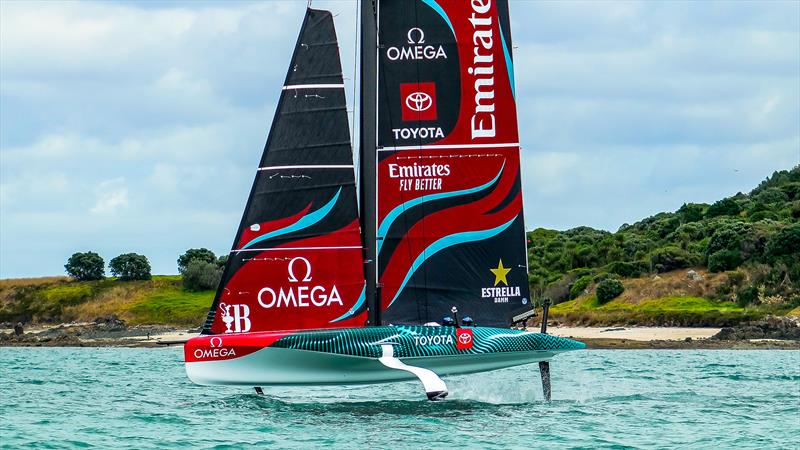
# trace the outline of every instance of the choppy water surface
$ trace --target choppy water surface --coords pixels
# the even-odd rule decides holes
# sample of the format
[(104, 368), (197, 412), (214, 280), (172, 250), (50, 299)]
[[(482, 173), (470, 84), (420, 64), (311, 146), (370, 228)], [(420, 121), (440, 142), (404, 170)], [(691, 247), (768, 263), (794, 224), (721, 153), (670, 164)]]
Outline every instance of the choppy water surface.
[(0, 447), (5, 448), (207, 448), (276, 447), (411, 448), (455, 446), (459, 448), (567, 448), (571, 447), (610, 448), (800, 448), (800, 351), (575, 351), (553, 360), (554, 401), (543, 403), (537, 365), (446, 379), (452, 394), (444, 402), (428, 402), (415, 382), (362, 387), (308, 388), (268, 388), (263, 398), (246, 388), (204, 387), (191, 384), (184, 375), (181, 349), (86, 349), (0, 348)]

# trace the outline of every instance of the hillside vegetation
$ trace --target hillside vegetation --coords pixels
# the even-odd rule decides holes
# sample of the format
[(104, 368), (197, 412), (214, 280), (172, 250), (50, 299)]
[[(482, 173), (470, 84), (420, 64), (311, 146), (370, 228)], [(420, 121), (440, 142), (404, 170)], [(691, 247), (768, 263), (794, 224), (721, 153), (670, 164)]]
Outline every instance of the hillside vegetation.
[(203, 322), (213, 299), (214, 291), (190, 291), (183, 288), (181, 276), (154, 276), (151, 280), (133, 281), (122, 281), (112, 278), (102, 280), (78, 282), (62, 277), (0, 281), (0, 322), (14, 322), (21, 321), (26, 323), (57, 322), (85, 322), (113, 314), (130, 324), (159, 324), (196, 327)]
[[(800, 166), (791, 170), (776, 172), (749, 193), (739, 193), (711, 204), (687, 203), (676, 211), (660, 213), (632, 224), (625, 224), (615, 233), (584, 227), (563, 231), (537, 229), (528, 233), (529, 278), (534, 298), (549, 298), (558, 305), (553, 308), (553, 316), (569, 322), (604, 324), (637, 323), (700, 325), (721, 325), (768, 314), (786, 314), (800, 304)], [(621, 296), (603, 305), (596, 298), (596, 287), (608, 278), (620, 280), (625, 289)]]

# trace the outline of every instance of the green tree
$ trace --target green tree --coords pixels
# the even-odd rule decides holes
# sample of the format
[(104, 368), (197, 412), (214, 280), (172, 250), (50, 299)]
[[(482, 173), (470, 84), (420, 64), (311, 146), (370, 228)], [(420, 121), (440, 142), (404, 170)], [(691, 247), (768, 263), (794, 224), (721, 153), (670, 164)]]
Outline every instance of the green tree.
[(604, 304), (615, 298), (616, 298), (624, 292), (624, 287), (621, 281), (611, 278), (603, 280), (599, 283), (596, 289), (596, 295), (599, 303)]
[(105, 275), (104, 268), (104, 260), (96, 253), (90, 251), (88, 252), (77, 252), (72, 255), (64, 266), (67, 274), (76, 280), (80, 281), (97, 280), (103, 279)]
[(184, 274), (188, 266), (189, 262), (196, 259), (197, 260), (204, 261), (210, 263), (216, 263), (217, 259), (215, 254), (212, 251), (205, 248), (194, 248), (188, 250), (177, 259), (179, 273)]
[(109, 266), (111, 273), (122, 281), (135, 280), (147, 280), (151, 279), (151, 266), (146, 256), (134, 253), (128, 253), (117, 256), (109, 262)]
[(216, 262), (217, 264), (220, 268), (224, 268), (227, 263), (228, 259), (228, 255), (223, 255), (219, 257)]
[(210, 262), (200, 259), (191, 259), (183, 272), (183, 284), (186, 289), (194, 291), (198, 291), (216, 289), (221, 280), (223, 269), (216, 264), (216, 261)]

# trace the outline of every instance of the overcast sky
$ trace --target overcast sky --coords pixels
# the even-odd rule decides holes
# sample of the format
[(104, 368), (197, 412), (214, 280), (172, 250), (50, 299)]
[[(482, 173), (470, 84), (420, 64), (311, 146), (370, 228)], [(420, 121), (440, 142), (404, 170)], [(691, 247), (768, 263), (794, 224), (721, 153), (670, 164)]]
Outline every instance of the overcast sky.
[[(285, 1), (205, 3), (0, 2), (0, 274), (2, 278), (62, 274), (64, 261), (75, 251), (97, 250), (107, 261), (120, 253), (139, 252), (149, 257), (155, 273), (177, 273), (175, 258), (189, 247), (207, 247), (222, 255), (228, 252), (247, 197), (307, 1)], [(800, 164), (800, 2), (571, 2), (511, 1), (511, 13), (524, 171), (526, 226), (565, 229), (583, 225), (610, 230), (658, 212), (675, 210), (684, 202), (710, 202), (751, 188), (774, 171)], [(334, 10), (348, 85), (349, 105), (353, 105), (352, 89), (356, 3), (352, 1), (315, 1), (313, 6)]]

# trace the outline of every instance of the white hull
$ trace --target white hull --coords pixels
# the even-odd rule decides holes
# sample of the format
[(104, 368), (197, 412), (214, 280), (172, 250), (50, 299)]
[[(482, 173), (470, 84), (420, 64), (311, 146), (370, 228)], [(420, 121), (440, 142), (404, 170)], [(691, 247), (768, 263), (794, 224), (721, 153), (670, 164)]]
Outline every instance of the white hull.
[[(412, 380), (417, 379), (415, 375), (405, 371), (388, 368), (376, 358), (372, 358), (294, 349), (265, 347), (253, 353), (233, 359), (191, 362), (186, 363), (187, 375), (194, 383), (206, 385), (234, 385), (255, 386), (278, 385), (329, 385), (370, 384)], [(410, 366), (425, 368), (433, 371), (439, 375), (453, 375), (474, 373), (545, 361), (553, 357), (558, 351), (526, 351), (482, 354), (401, 358), (402, 362)]]

